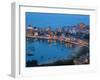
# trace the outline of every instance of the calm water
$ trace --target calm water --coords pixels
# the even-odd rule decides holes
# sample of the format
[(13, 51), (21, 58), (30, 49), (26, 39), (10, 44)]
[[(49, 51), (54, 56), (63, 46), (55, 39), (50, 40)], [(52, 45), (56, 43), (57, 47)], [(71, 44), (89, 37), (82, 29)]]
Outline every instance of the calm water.
[(37, 60), (38, 64), (40, 65), (41, 64), (45, 64), (54, 62), (58, 60), (68, 60), (72, 58), (73, 57), (73, 53), (76, 47), (75, 45), (70, 44), (66, 44), (59, 42), (52, 41), (51, 43), (46, 40), (27, 40), (26, 43), (26, 61)]

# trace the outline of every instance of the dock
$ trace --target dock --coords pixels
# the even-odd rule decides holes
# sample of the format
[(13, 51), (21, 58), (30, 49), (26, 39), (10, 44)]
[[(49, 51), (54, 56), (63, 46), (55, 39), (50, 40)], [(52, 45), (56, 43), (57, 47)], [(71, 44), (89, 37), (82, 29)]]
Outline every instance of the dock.
[[(62, 40), (63, 42), (67, 43), (76, 44), (74, 45), (84, 46), (88, 47), (89, 44), (87, 44), (89, 43), (83, 40), (77, 39), (77, 41), (72, 40), (74, 39), (68, 38), (66, 40), (66, 38)], [(39, 39), (52, 40), (59, 40), (60, 42), (60, 39), (55, 39), (53, 36), (52, 39), (49, 39), (49, 37), (41, 36), (37, 36), (27, 35), (26, 37), (28, 38)]]

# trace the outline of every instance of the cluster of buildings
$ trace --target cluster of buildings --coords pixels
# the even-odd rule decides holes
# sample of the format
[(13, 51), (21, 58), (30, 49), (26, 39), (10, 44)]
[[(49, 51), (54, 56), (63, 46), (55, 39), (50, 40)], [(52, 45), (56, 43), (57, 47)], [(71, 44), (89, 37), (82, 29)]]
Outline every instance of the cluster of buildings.
[(84, 23), (81, 23), (73, 26), (69, 26), (59, 27), (55, 29), (50, 28), (52, 27), (45, 27), (47, 28), (42, 27), (44, 28), (34, 27), (31, 25), (29, 25), (26, 30), (26, 36), (36, 36), (34, 37), (38, 36), (42, 36), (50, 38), (50, 39), (55, 38), (55, 39), (60, 38), (65, 38), (70, 37), (78, 39), (83, 39), (89, 41), (89, 25), (85, 25)]

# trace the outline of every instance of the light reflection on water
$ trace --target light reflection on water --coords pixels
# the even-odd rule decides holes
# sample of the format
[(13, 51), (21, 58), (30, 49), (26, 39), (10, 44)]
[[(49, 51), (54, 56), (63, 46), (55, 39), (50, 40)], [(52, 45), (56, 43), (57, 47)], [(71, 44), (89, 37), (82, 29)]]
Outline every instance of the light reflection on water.
[(73, 56), (73, 51), (77, 46), (72, 44), (66, 43), (66, 44), (62, 42), (62, 43), (57, 41), (56, 43), (56, 41), (52, 41), (50, 42), (46, 40), (27, 40), (26, 43), (26, 54), (30, 54), (30, 56), (28, 55), (26, 55), (26, 61), (37, 60), (38, 64), (45, 64), (54, 62), (58, 60), (68, 60), (72, 58)]

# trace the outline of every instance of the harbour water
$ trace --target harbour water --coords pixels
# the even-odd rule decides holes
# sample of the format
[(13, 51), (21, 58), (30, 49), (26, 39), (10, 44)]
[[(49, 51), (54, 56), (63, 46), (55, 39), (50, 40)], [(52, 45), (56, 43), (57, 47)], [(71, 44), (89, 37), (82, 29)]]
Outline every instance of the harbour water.
[[(66, 44), (62, 42), (56, 41), (58, 42), (54, 41), (51, 42), (47, 40), (42, 40), (32, 39), (30, 40), (26, 40), (26, 62), (34, 60), (37, 62), (37, 65), (50, 64), (57, 61), (71, 60), (72, 59), (73, 59), (76, 55), (77, 57), (77, 52), (80, 50), (80, 47), (77, 45), (66, 43)], [(78, 53), (78, 54), (82, 54), (80, 53)]]

